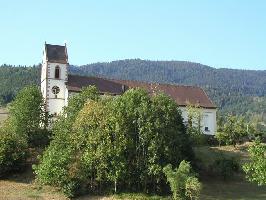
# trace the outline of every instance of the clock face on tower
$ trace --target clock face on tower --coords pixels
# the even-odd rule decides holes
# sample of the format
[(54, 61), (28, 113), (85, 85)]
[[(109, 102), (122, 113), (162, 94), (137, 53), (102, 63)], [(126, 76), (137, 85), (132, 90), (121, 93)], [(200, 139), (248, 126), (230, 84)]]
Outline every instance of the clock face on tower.
[(57, 86), (53, 86), (52, 89), (52, 93), (56, 95), (60, 92), (60, 88)]

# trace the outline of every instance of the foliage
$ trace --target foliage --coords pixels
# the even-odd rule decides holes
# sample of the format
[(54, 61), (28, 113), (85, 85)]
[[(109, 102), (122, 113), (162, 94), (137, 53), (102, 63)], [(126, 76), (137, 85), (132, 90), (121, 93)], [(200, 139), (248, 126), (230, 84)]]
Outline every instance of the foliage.
[(188, 162), (184, 160), (180, 163), (179, 167), (173, 170), (171, 165), (167, 165), (163, 170), (166, 176), (172, 192), (173, 193), (173, 197), (175, 200), (192, 199), (198, 199), (199, 197), (200, 192), (201, 188), (201, 184), (195, 176), (195, 175), (192, 171), (192, 169), (189, 162)]
[(187, 132), (190, 136), (192, 140), (193, 144), (197, 145), (201, 145), (205, 143), (205, 138), (202, 129), (203, 111), (201, 107), (197, 105), (188, 105), (186, 108), (188, 120), (187, 127)]
[(89, 88), (84, 88), (80, 94), (73, 96), (69, 99), (68, 107), (65, 108), (63, 114), (59, 118), (53, 125), (53, 133), (52, 140), (50, 144), (42, 156), (39, 158), (41, 162), (38, 166), (34, 165), (33, 167), (34, 171), (37, 176), (37, 181), (43, 184), (47, 184), (59, 187), (61, 187), (65, 194), (71, 197), (75, 195), (75, 191), (78, 187), (79, 179), (73, 175), (75, 170), (76, 161), (78, 157), (74, 154), (75, 150), (74, 144), (70, 138), (73, 133), (73, 128), (72, 126), (76, 119), (76, 117), (86, 102), (90, 99), (96, 100), (99, 98), (98, 93), (95, 87), (87, 87)]
[(193, 199), (198, 199), (200, 195), (200, 193), (202, 186), (198, 179), (195, 177), (189, 177), (186, 182), (185, 189), (186, 193), (185, 191), (185, 196), (192, 200)]
[(15, 97), (18, 93), (21, 90), (25, 87), (31, 85), (36, 85), (40, 83), (40, 67), (38, 66), (27, 67), (25, 66), (19, 66), (17, 67), (9, 65), (1, 65), (0, 68), (0, 106), (7, 105), (5, 104), (9, 103), (14, 100)]
[(250, 156), (250, 162), (244, 164), (243, 169), (245, 171), (247, 179), (252, 182), (256, 182), (259, 185), (266, 185), (266, 148), (265, 144), (259, 142), (259, 140), (256, 140), (252, 146), (250, 146), (249, 151), (248, 149)]
[(6, 175), (7, 172), (19, 170), (25, 165), (27, 156), (27, 146), (28, 148), (27, 142), (24, 138), (17, 134), (8, 132), (6, 132), (3, 128), (0, 132), (0, 176)]
[(219, 158), (215, 160), (214, 164), (211, 166), (214, 172), (219, 175), (223, 177), (223, 179), (225, 179), (232, 178), (233, 174), (239, 170), (239, 165), (235, 158), (227, 158), (222, 156), (222, 157)]
[[(11, 104), (9, 108), (9, 123), (8, 131), (11, 131), (23, 137), (26, 137), (28, 142), (32, 146), (33, 146), (40, 141), (36, 141), (41, 137), (38, 135), (42, 134), (48, 138), (48, 132), (47, 128), (48, 124), (48, 119), (49, 119), (48, 115), (44, 110), (44, 105), (41, 92), (37, 86), (28, 86), (21, 90), (18, 94), (15, 99)], [(46, 140), (48, 139), (43, 138)]]
[[(65, 109), (66, 115), (58, 120), (55, 124), (53, 140), (41, 159), (41, 164), (34, 168), (38, 179), (41, 183), (54, 185), (64, 189), (69, 196), (73, 196), (81, 190), (87, 190), (87, 192), (101, 192), (104, 190), (122, 191), (129, 190), (133, 191), (156, 192), (162, 192), (165, 184), (165, 178), (163, 172), (163, 167), (169, 163), (176, 167), (183, 159), (193, 160), (193, 152), (183, 124), (181, 114), (175, 102), (167, 96), (160, 94), (155, 94), (151, 98), (145, 91), (138, 89), (130, 90), (121, 96), (110, 98), (89, 98), (82, 109), (78, 112), (77, 107), (81, 108), (82, 106), (75, 106), (70, 102), (69, 106)], [(80, 99), (80, 94), (74, 97)]]
[(37, 146), (46, 145), (48, 142), (48, 133), (47, 129), (48, 118), (47, 114), (43, 111), (43, 106), (42, 96), (37, 86), (30, 86), (25, 88), (21, 91), (19, 93), (9, 107), (10, 115), (1, 128), (0, 135), (0, 174), (11, 171), (21, 169), (23, 164), (25, 164), (27, 156), (27, 148), (30, 146)]
[(259, 139), (263, 139), (263, 136), (264, 138), (266, 134), (266, 130), (264, 126), (260, 123), (259, 118), (255, 117), (254, 117), (251, 122), (247, 125), (247, 129), (248, 135), (251, 140)]
[(234, 146), (242, 141), (244, 137), (248, 135), (247, 129), (247, 125), (245, 122), (243, 117), (237, 116), (228, 115), (226, 119), (226, 121), (222, 127), (219, 127), (219, 129), (216, 135), (216, 137), (220, 144), (221, 143), (225, 143), (228, 145), (233, 144)]

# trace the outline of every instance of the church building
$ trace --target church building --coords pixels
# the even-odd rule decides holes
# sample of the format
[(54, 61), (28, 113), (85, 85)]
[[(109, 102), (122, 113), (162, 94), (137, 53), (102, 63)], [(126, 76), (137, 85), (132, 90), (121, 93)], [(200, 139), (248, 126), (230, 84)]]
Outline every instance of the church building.
[(188, 120), (186, 108), (187, 104), (194, 105), (199, 105), (202, 109), (202, 130), (205, 134), (214, 135), (216, 131), (216, 107), (208, 97), (204, 90), (199, 87), (193, 86), (176, 85), (168, 84), (149, 83), (136, 81), (122, 80), (118, 80), (95, 77), (90, 77), (68, 74), (68, 66), (69, 68), (67, 48), (65, 44), (64, 46), (58, 45), (45, 44), (45, 47), (43, 52), (43, 56), (41, 78), (41, 91), (46, 104), (46, 109), (50, 114), (57, 115), (61, 113), (64, 106), (67, 106), (69, 96), (80, 92), (83, 86), (84, 87), (92, 85), (96, 86), (100, 94), (105, 95), (120, 95), (130, 88), (142, 88), (151, 93), (158, 91), (162, 92), (170, 96), (180, 107), (185, 123)]

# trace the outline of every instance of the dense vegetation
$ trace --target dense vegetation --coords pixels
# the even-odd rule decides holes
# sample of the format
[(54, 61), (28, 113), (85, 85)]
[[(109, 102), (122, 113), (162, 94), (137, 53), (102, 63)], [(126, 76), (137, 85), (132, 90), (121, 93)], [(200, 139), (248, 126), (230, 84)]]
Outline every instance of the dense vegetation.
[(266, 148), (265, 144), (259, 142), (261, 141), (257, 140), (256, 140), (254, 144), (249, 148), (250, 157), (251, 157), (250, 161), (243, 166), (244, 171), (245, 171), (247, 176), (246, 176), (249, 181), (257, 183), (259, 185), (266, 185)]
[(53, 140), (42, 156), (40, 164), (34, 168), (39, 182), (59, 187), (69, 196), (76, 195), (83, 191), (93, 193), (102, 193), (105, 191), (133, 191), (149, 193), (153, 192), (160, 193), (165, 193), (168, 189), (163, 171), (163, 167), (169, 164), (176, 168), (182, 160), (193, 161), (193, 152), (189, 136), (186, 132), (181, 115), (181, 112), (175, 102), (167, 96), (162, 94), (157, 94), (151, 97), (145, 91), (138, 89), (128, 91), (121, 96), (112, 98), (110, 97), (100, 98), (95, 88), (89, 87), (79, 95), (72, 97), (65, 111), (65, 115), (62, 116), (55, 122), (53, 132)]
[(171, 165), (170, 164), (166, 166), (163, 170), (166, 176), (172, 192), (173, 194), (173, 199), (176, 200), (181, 200), (188, 199), (195, 200), (199, 199), (201, 187), (202, 187), (191, 167), (190, 163), (186, 161), (182, 161), (179, 166), (179, 167), (173, 170)]
[(47, 129), (48, 121), (48, 117), (47, 113), (43, 109), (43, 102), (42, 95), (37, 86), (29, 86), (20, 91), (10, 106), (10, 113), (8, 118), (0, 128), (0, 177), (12, 171), (21, 170), (25, 166), (28, 155), (28, 148), (47, 144), (49, 137), (49, 132)]
[(2, 65), (0, 68), (0, 107), (2, 104), (6, 104), (12, 101), (15, 97), (18, 92), (26, 86), (35, 84), (36, 85), (40, 83), (40, 66), (34, 66), (30, 67), (22, 66), (17, 66), (17, 67), (9, 65)]
[[(111, 78), (137, 80), (143, 81), (167, 83), (193, 85), (197, 85), (203, 87), (210, 97), (220, 109), (218, 110), (223, 113), (241, 114), (250, 119), (255, 119), (266, 123), (266, 71), (225, 69), (217, 69), (196, 63), (177, 61), (150, 61), (134, 59), (132, 60), (124, 60), (107, 63), (97, 63), (78, 67), (74, 66), (70, 66), (70, 73), (85, 75), (91, 75), (102, 76)], [(32, 68), (20, 67), (22, 68), (7, 66), (0, 67), (0, 102), (5, 103), (10, 102), (19, 89), (23, 88), (25, 85), (33, 83), (39, 84), (40, 80), (39, 76), (40, 74), (39, 70), (36, 66)]]

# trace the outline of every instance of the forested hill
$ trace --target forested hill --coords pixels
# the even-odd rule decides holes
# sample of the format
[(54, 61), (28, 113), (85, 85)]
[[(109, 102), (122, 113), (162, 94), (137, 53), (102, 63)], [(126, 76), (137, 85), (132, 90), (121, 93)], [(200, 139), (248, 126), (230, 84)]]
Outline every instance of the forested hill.
[[(197, 63), (178, 61), (152, 61), (136, 59), (132, 59), (128, 60), (115, 61), (108, 63), (97, 63), (85, 65), (79, 67), (73, 66), (70, 67), (70, 73), (85, 75), (93, 75), (121, 79), (138, 80), (150, 82), (171, 83), (176, 84), (195, 85), (203, 87), (222, 112), (230, 112), (238, 114), (243, 114), (250, 117), (255, 114), (258, 117), (265, 122), (266, 120), (266, 70), (262, 71), (248, 70), (224, 69), (218, 69)], [(0, 99), (6, 103), (13, 97), (20, 88), (27, 84), (34, 83), (39, 83), (39, 68), (35, 66), (34, 68), (20, 67), (2, 66), (0, 69)]]
[(146, 81), (192, 85), (197, 85), (206, 87), (210, 87), (214, 89), (221, 89), (221, 87), (228, 92), (239, 92), (246, 95), (265, 96), (266, 94), (266, 70), (262, 71), (248, 70), (224, 69), (217, 69), (197, 63), (178, 61), (149, 61), (136, 59), (134, 60), (127, 60), (115, 61), (108, 63), (98, 63), (82, 66), (78, 68), (72, 68), (72, 72), (78, 73), (84, 75), (98, 75), (121, 79), (128, 79)]
[(23, 66), (17, 66), (17, 67), (10, 65), (3, 65), (1, 66), (0, 67), (0, 107), (2, 104), (6, 104), (13, 100), (18, 91), (19, 91), (24, 87), (28, 85), (36, 84), (40, 84), (40, 65), (33, 66), (29, 67)]

